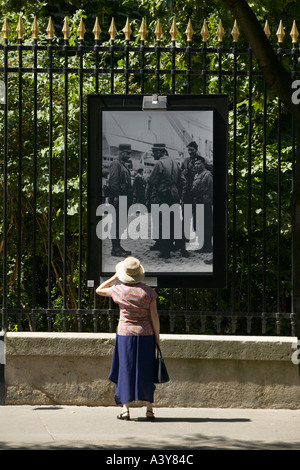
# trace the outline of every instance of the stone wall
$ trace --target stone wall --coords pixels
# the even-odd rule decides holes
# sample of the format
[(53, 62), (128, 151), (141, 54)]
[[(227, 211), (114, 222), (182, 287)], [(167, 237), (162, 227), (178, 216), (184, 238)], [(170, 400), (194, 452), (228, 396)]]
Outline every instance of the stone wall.
[[(156, 385), (155, 406), (186, 407), (231, 407), (254, 408), (298, 408), (300, 404), (299, 367), (292, 362), (292, 355), (296, 348), (297, 338), (287, 337), (262, 337), (187, 335), (161, 335), (161, 347), (171, 380), (168, 384)], [(114, 385), (107, 379), (111, 364), (115, 335), (102, 333), (7, 333), (5, 337), (6, 354), (5, 377), (6, 396), (5, 405), (28, 404), (34, 405), (53, 404), (104, 406), (114, 405)]]

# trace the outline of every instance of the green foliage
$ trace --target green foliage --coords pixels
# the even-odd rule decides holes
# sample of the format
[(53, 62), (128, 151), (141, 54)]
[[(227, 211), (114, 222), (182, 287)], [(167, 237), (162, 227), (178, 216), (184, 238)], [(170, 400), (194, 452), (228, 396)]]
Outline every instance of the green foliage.
[[(47, 268), (49, 254), (51, 261), (51, 308), (63, 308), (63, 239), (67, 235), (67, 310), (78, 308), (78, 288), (81, 293), (81, 308), (94, 308), (93, 292), (85, 288), (86, 157), (87, 133), (86, 108), (86, 95), (96, 91), (96, 76), (84, 73), (82, 110), (80, 99), (80, 74), (68, 73), (68, 102), (64, 100), (66, 82), (64, 74), (54, 74), (51, 91), (48, 73), (39, 73), (36, 78), (32, 73), (22, 74), (22, 138), (21, 161), (19, 157), (19, 73), (9, 73), (8, 84), (9, 105), (8, 188), (8, 257), (9, 307), (18, 306), (31, 309), (33, 293), (32, 275), (34, 187), (33, 182), (35, 156), (37, 162), (36, 213), (36, 308), (47, 308), (48, 287)], [(207, 312), (205, 332), (209, 333), (221, 329), (227, 333), (232, 332), (232, 318), (225, 315), (221, 322), (221, 312), (231, 312), (234, 304), (236, 312), (264, 312), (289, 311), (291, 292), (291, 243), (290, 216), (292, 160), (291, 119), (284, 108), (279, 115), (278, 100), (268, 92), (266, 122), (264, 123), (264, 84), (262, 78), (253, 76), (251, 83), (247, 74), (249, 67), (248, 55), (238, 54), (238, 69), (245, 71), (245, 77), (238, 77), (234, 96), (233, 53), (222, 54), (222, 70), (228, 72), (220, 79), (216, 74), (208, 75), (218, 70), (220, 57), (217, 52), (206, 55), (206, 74), (192, 75), (189, 80), (185, 73), (176, 75), (174, 80), (168, 72), (160, 77), (160, 94), (171, 94), (174, 86), (177, 94), (186, 93), (190, 86), (190, 93), (228, 93), (230, 101), (230, 117), (228, 195), (229, 221), (228, 232), (229, 254), (228, 262), (229, 286), (217, 296), (214, 291), (195, 289), (190, 292), (189, 305), (192, 310)], [(9, 42), (16, 42), (16, 28), (20, 12), (25, 30), (23, 44), (30, 45), (33, 16), (37, 14), (40, 31), (38, 43), (47, 43), (46, 30), (49, 14), (53, 18), (55, 29), (54, 45), (61, 41), (63, 18), (68, 15), (70, 30), (70, 46), (78, 43), (77, 27), (82, 16), (87, 30), (85, 41), (90, 44), (94, 43), (92, 31), (96, 15), (101, 23), (101, 45), (110, 45), (108, 31), (111, 19), (115, 17), (118, 32), (115, 44), (124, 46), (123, 28), (129, 15), (133, 31), (131, 45), (138, 44), (141, 18), (145, 16), (148, 32), (146, 45), (155, 45), (154, 31), (159, 17), (163, 31), (162, 45), (170, 45), (169, 28), (174, 17), (178, 28), (177, 46), (186, 47), (185, 28), (190, 17), (194, 28), (193, 45), (202, 47), (201, 27), (206, 17), (209, 32), (208, 47), (218, 47), (216, 32), (221, 18), (225, 32), (223, 47), (232, 49), (232, 36), (233, 18), (221, 1), (179, 0), (150, 0), (56, 1), (32, 3), (6, 1), (1, 2), (0, 12), (7, 17), (11, 28)], [(295, 1), (274, 1), (252, 2), (251, 7), (262, 24), (268, 17), (275, 47), (278, 23), (281, 17), (289, 30), (293, 18), (300, 17)], [(160, 309), (185, 311), (185, 291), (176, 288), (173, 299), (167, 289), (160, 292)], [(52, 109), (52, 210), (48, 213), (49, 179), (49, 100), (50, 90), (53, 96)], [(175, 318), (174, 331), (184, 333), (188, 324), (190, 332), (200, 332), (204, 317)], [(25, 329), (34, 323), (37, 329), (45, 329), (47, 320), (42, 315), (34, 318), (27, 314), (22, 321), (15, 316), (10, 317), (11, 330), (16, 324)], [(67, 234), (64, 233), (64, 161), (65, 157), (64, 116), (66, 104), (68, 122), (67, 131)], [(83, 316), (81, 328), (92, 332), (96, 321), (99, 330), (108, 328), (108, 318)], [(148, 95), (156, 91), (156, 75), (145, 74), (144, 90)], [(131, 75), (129, 79), (129, 93), (141, 93), (141, 75)], [(126, 85), (125, 76), (121, 73), (115, 76), (114, 93), (124, 93)], [(191, 69), (201, 71), (203, 67), (203, 54), (191, 53)], [(110, 93), (110, 76), (99, 74), (99, 92)], [(186, 71), (188, 67), (186, 53), (176, 53), (176, 69)], [(161, 52), (161, 69), (170, 70), (172, 63), (172, 52)], [(79, 191), (82, 197), (82, 266), (79, 266), (79, 250), (80, 206)], [(83, 117), (82, 126), (82, 180), (78, 179), (80, 164), (79, 156), (80, 120), (81, 113)], [(64, 318), (58, 314), (49, 320), (54, 331), (63, 329)], [(141, 69), (141, 56), (130, 51), (130, 68)], [(48, 68), (49, 58), (47, 51), (38, 51), (39, 67)], [(145, 55), (146, 68), (156, 69), (156, 56), (148, 51)], [(23, 52), (23, 67), (33, 67), (33, 51)], [(78, 317), (66, 313), (68, 328), (77, 330)], [(108, 51), (99, 57), (99, 67), (110, 67), (110, 55)], [(56, 52), (53, 56), (54, 67), (63, 68), (65, 57)], [(235, 327), (239, 333), (247, 333), (248, 321), (239, 319)], [(79, 69), (79, 55), (68, 55), (68, 66)], [(124, 52), (117, 52), (115, 56), (115, 67), (124, 68)], [(94, 65), (94, 54), (84, 54), (84, 66), (92, 69)], [(33, 139), (35, 122), (34, 105), (35, 86), (37, 91), (36, 112), (37, 138), (35, 149)], [(9, 67), (18, 67), (18, 51), (9, 54)], [(266, 301), (264, 305), (262, 296), (263, 276), (263, 263), (265, 263)], [(169, 332), (170, 316), (162, 316), (162, 329)], [(253, 332), (261, 333), (261, 319), (253, 319)], [(52, 246), (48, 254), (48, 232), (49, 216), (51, 220)], [(3, 108), (0, 112), (0, 145), (3, 146)], [(98, 299), (98, 307), (108, 308), (107, 299)], [(238, 46), (248, 48), (241, 31)], [(275, 325), (275, 320), (267, 322), (267, 334)], [(262, 243), (263, 231), (266, 237), (265, 258)], [(22, 166), (22, 181), (17, 177), (20, 162)], [(292, 67), (288, 59), (283, 58), (286, 68)], [(18, 280), (18, 266), (20, 262), (22, 278)], [(19, 281), (22, 288), (21, 298), (17, 293)], [(277, 297), (277, 283), (281, 286), (280, 298)], [(252, 70), (259, 70), (254, 57)], [(1, 172), (0, 185), (2, 199), (3, 176)], [(278, 136), (278, 123), (281, 119), (281, 134)], [(233, 214), (236, 209), (236, 226), (233, 225)], [(209, 312), (220, 312), (219, 316), (209, 316)], [(277, 236), (280, 219), (280, 245)], [(252, 197), (249, 204), (248, 192), (251, 188)], [(237, 119), (236, 130), (234, 126), (235, 111)], [(0, 241), (0, 257), (4, 253)], [(276, 276), (280, 264), (280, 279)], [(82, 272), (80, 287), (79, 282), (80, 268)], [(17, 214), (21, 207), (21, 220)], [(281, 192), (277, 192), (279, 180)], [(21, 259), (17, 255), (20, 247)], [(263, 155), (265, 141), (265, 162)], [(3, 239), (1, 224), (0, 235)], [(264, 136), (264, 124), (267, 130)]]

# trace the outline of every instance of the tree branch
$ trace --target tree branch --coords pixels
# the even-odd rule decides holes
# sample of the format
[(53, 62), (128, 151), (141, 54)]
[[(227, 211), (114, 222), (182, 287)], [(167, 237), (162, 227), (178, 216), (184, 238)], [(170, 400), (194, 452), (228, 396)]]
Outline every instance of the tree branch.
[(273, 92), (285, 105), (289, 110), (300, 126), (300, 106), (293, 104), (291, 100), (292, 92), (291, 83), (292, 85), (292, 79), (290, 75), (282, 65), (279, 60), (262, 27), (246, 0), (222, 0), (230, 10), (237, 21), (250, 45), (268, 86)]

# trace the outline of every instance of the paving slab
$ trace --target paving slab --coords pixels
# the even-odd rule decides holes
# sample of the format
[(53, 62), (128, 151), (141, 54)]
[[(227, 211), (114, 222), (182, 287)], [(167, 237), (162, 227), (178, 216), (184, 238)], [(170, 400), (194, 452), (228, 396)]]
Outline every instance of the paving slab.
[(156, 419), (153, 423), (145, 420), (145, 408), (131, 408), (131, 421), (120, 421), (116, 417), (122, 410), (118, 407), (54, 406), (24, 406), (0, 406), (0, 450), (40, 450), (55, 449), (68, 450), (72, 449), (81, 450), (138, 450), (202, 450), (206, 449), (263, 450), (300, 450), (300, 410), (231, 409), (197, 408), (155, 408)]

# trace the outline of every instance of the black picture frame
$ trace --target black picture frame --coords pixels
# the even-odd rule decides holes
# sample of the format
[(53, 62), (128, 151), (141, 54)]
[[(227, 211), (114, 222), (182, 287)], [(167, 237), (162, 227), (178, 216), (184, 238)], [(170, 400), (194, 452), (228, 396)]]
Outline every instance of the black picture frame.
[[(161, 130), (160, 135), (165, 135), (165, 140), (179, 139), (182, 130), (182, 141), (179, 154), (182, 162), (186, 156), (182, 155), (190, 140), (202, 143), (205, 139), (206, 151), (206, 169), (212, 174), (212, 235), (213, 245), (211, 253), (212, 261), (207, 253), (202, 255), (190, 249), (188, 258), (183, 257), (180, 253), (171, 251), (169, 259), (161, 258), (161, 252), (152, 252), (151, 262), (149, 256), (151, 237), (146, 242), (139, 238), (139, 243), (128, 236), (126, 242), (130, 249), (131, 255), (139, 258), (145, 269), (147, 276), (156, 278), (158, 287), (224, 288), (227, 284), (227, 166), (228, 144), (228, 95), (167, 95), (162, 101), (163, 105), (161, 110), (155, 102), (151, 108), (151, 97), (140, 95), (104, 95), (94, 94), (88, 96), (88, 144), (87, 189), (87, 284), (90, 288), (98, 285), (100, 278), (112, 275), (116, 264), (128, 255), (112, 257), (107, 247), (109, 240), (99, 236), (99, 226), (104, 227), (104, 215), (99, 216), (99, 207), (108, 202), (103, 191), (109, 186), (105, 184), (108, 168), (107, 161), (103, 161), (108, 151), (111, 162), (118, 158), (118, 145), (131, 143), (134, 164), (149, 154), (144, 145), (158, 145), (158, 137), (154, 135), (152, 143), (150, 137), (140, 139), (141, 132), (135, 137), (141, 122), (157, 122)], [(175, 161), (176, 143), (165, 145), (170, 159)], [(203, 135), (203, 140), (194, 134), (196, 129), (211, 133), (211, 140)], [(191, 126), (191, 115), (193, 119), (194, 133), (185, 132), (182, 128), (184, 122)], [(199, 220), (204, 221), (204, 205), (199, 206)], [(131, 165), (131, 177), (136, 171), (132, 162), (125, 166)], [(130, 130), (126, 132), (124, 122), (130, 125)], [(197, 233), (204, 238), (201, 227)], [(168, 132), (168, 123), (173, 120), (172, 125)], [(152, 161), (151, 166), (152, 172), (156, 161)], [(201, 121), (207, 124), (197, 125)], [(114, 126), (120, 130), (111, 130)], [(210, 160), (207, 155), (207, 151), (211, 156)], [(141, 255), (143, 248), (145, 256)], [(177, 161), (180, 168), (181, 162)], [(136, 252), (139, 245), (139, 253)]]

